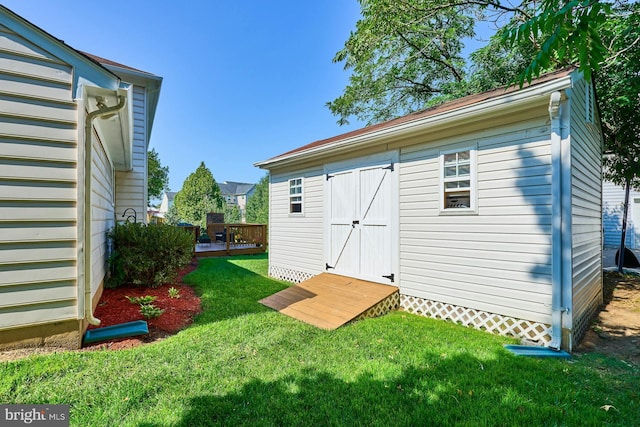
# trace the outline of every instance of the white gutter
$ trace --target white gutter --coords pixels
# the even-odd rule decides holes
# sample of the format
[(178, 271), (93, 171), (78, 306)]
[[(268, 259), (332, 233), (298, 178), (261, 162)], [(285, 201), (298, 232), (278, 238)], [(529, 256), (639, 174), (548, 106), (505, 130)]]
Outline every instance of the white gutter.
[(425, 117), (391, 126), (378, 130), (343, 139), (316, 147), (267, 160), (254, 163), (254, 166), (267, 169), (274, 166), (325, 155), (326, 152), (344, 148), (355, 148), (359, 146), (384, 141), (385, 138), (395, 138), (399, 135), (407, 136), (427, 129), (459, 120), (467, 120), (476, 116), (488, 115), (506, 108), (512, 109), (516, 106), (526, 103), (535, 97), (548, 96), (552, 92), (568, 88), (571, 84), (571, 75), (569, 74), (560, 78), (528, 88), (513, 92), (460, 108)]
[(118, 104), (112, 107), (108, 107), (89, 112), (85, 121), (84, 150), (84, 203), (83, 252), (84, 268), (79, 272), (84, 276), (80, 279), (84, 287), (84, 305), (85, 319), (92, 325), (98, 325), (102, 322), (94, 317), (93, 313), (91, 291), (91, 233), (92, 210), (91, 206), (92, 160), (92, 139), (93, 120), (102, 117), (119, 112), (126, 106), (126, 97), (116, 94), (118, 99)]
[(563, 304), (563, 286), (565, 273), (563, 264), (564, 234), (563, 229), (565, 225), (563, 221), (566, 207), (563, 202), (566, 198), (567, 187), (562, 183), (565, 178), (563, 171), (562, 146), (562, 133), (561, 106), (562, 94), (559, 90), (551, 93), (549, 104), (549, 114), (551, 122), (551, 147), (552, 181), (551, 185), (552, 199), (552, 297), (551, 311), (552, 323), (551, 329), (552, 339), (549, 348), (560, 351), (562, 343), (562, 315), (568, 309)]

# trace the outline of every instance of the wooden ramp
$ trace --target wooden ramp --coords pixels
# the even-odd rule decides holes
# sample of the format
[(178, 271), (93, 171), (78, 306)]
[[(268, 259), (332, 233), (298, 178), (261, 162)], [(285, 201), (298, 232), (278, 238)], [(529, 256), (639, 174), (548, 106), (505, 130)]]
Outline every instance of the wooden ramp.
[(399, 291), (397, 287), (375, 283), (327, 273), (323, 273), (301, 283), (290, 287), (263, 299), (259, 302), (284, 314), (323, 329), (335, 329), (351, 321), (367, 317), (373, 317), (381, 315), (398, 308), (399, 304)]

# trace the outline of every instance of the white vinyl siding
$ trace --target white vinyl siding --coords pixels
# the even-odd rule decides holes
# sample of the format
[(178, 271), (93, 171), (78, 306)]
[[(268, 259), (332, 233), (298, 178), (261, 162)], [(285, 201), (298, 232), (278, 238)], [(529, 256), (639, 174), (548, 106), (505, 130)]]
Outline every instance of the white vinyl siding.
[[(323, 241), (324, 231), (323, 227), (324, 191), (324, 176), (321, 169), (300, 170), (284, 174), (272, 172), (270, 187), (269, 249), (269, 262), (271, 267), (290, 269), (315, 275), (325, 270), (324, 262)], [(304, 215), (290, 215), (289, 210), (289, 180), (300, 178), (304, 178)]]
[(113, 169), (101, 142), (94, 134), (92, 160), (93, 158), (92, 173), (91, 216), (92, 220), (91, 229), (91, 282), (92, 296), (96, 292), (106, 276), (107, 268), (107, 244), (106, 234), (114, 225), (114, 206)]
[(585, 121), (585, 112), (594, 109), (585, 107), (585, 101), (592, 99), (587, 96), (588, 83), (575, 86), (571, 93), (571, 103), (572, 115), (571, 126), (572, 200), (572, 279), (573, 293), (571, 314), (573, 318), (574, 327), (585, 327), (584, 323), (589, 320), (582, 317), (590, 315), (595, 308), (602, 302), (602, 259), (601, 255), (602, 239), (602, 208), (600, 192), (602, 185), (602, 147), (599, 135), (599, 129)]
[[(551, 297), (551, 171), (548, 117), (543, 109), (540, 116), (485, 132), (481, 135), (460, 136), (402, 149), (400, 167), (400, 290), (403, 294), (535, 321), (549, 322)], [(477, 146), (477, 166), (478, 216), (439, 215), (440, 172), (440, 153), (458, 147)]]
[[(613, 248), (619, 248), (621, 237), (625, 190), (623, 186), (619, 186), (607, 181), (603, 181), (602, 186), (603, 218), (604, 247)], [(629, 197), (629, 206), (627, 220), (627, 227), (625, 239), (625, 246), (634, 249), (640, 248), (640, 230), (637, 229), (635, 219), (640, 216), (640, 192), (631, 190)]]
[(132, 208), (136, 210), (137, 222), (146, 222), (147, 198), (147, 178), (146, 174), (147, 152), (146, 129), (145, 116), (146, 118), (146, 93), (144, 88), (139, 86), (134, 86), (133, 91), (133, 148), (132, 171), (116, 171), (116, 216), (119, 221), (124, 220), (122, 216), (127, 208)]
[(72, 68), (20, 36), (0, 25), (0, 329), (11, 328), (73, 319), (77, 317), (76, 248), (77, 224), (77, 110), (72, 98)]

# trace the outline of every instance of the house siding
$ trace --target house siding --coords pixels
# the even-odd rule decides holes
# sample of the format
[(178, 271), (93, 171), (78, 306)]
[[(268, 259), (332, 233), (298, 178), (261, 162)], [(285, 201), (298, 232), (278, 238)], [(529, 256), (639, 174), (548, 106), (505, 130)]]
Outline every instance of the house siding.
[(0, 330), (10, 328), (77, 319), (76, 247), (77, 243), (77, 185), (76, 178), (77, 156), (77, 109), (72, 96), (72, 68), (60, 60), (0, 24)]
[[(272, 276), (296, 282), (324, 271), (324, 253), (323, 249), (324, 239), (323, 205), (324, 197), (324, 175), (321, 167), (281, 173), (275, 173), (271, 174), (270, 197), (271, 203), (269, 223), (270, 227), (269, 240), (269, 269)], [(303, 215), (289, 214), (289, 179), (304, 177), (303, 188)]]
[(579, 341), (588, 328), (590, 319), (603, 300), (602, 285), (602, 207), (600, 190), (602, 185), (602, 143), (597, 125), (587, 123), (585, 119), (585, 92), (589, 85), (580, 80), (570, 92), (571, 119), (570, 128), (571, 132), (572, 194), (571, 201), (572, 213), (571, 217), (572, 237), (572, 326), (574, 330), (574, 340)]
[[(550, 319), (551, 285), (551, 164), (548, 117), (541, 115), (521, 122), (477, 133), (430, 142), (401, 149), (400, 191), (400, 293), (464, 307), (470, 307), (494, 313), (548, 323)], [(439, 150), (477, 145), (477, 161), (478, 215), (442, 215), (439, 209)]]
[(147, 161), (146, 122), (145, 123), (146, 111), (146, 93), (144, 88), (139, 86), (133, 86), (133, 147), (132, 170), (128, 171), (116, 171), (116, 216), (118, 220), (122, 220), (124, 211), (129, 208), (135, 209), (138, 222), (146, 222), (147, 198), (147, 177), (146, 173)]
[(102, 143), (94, 133), (92, 158), (91, 211), (91, 283), (92, 297), (98, 291), (106, 275), (108, 252), (106, 234), (114, 225), (114, 184), (113, 169)]
[[(614, 184), (605, 180), (602, 185), (603, 219), (604, 247), (611, 248), (618, 248), (620, 245), (624, 207), (625, 188)], [(640, 192), (631, 190), (629, 196), (629, 202), (627, 220), (627, 227), (625, 239), (625, 246), (629, 248), (636, 249), (640, 248), (640, 237), (636, 228), (636, 218), (640, 213)]]

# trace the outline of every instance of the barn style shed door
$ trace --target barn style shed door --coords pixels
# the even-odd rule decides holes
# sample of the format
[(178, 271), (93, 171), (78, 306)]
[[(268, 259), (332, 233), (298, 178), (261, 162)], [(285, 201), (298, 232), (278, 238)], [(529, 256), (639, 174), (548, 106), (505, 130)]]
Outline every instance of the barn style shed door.
[(387, 284), (397, 284), (397, 209), (397, 154), (387, 152), (384, 156), (362, 159), (357, 163), (337, 165), (332, 168), (327, 168), (326, 203), (326, 268), (329, 272)]

